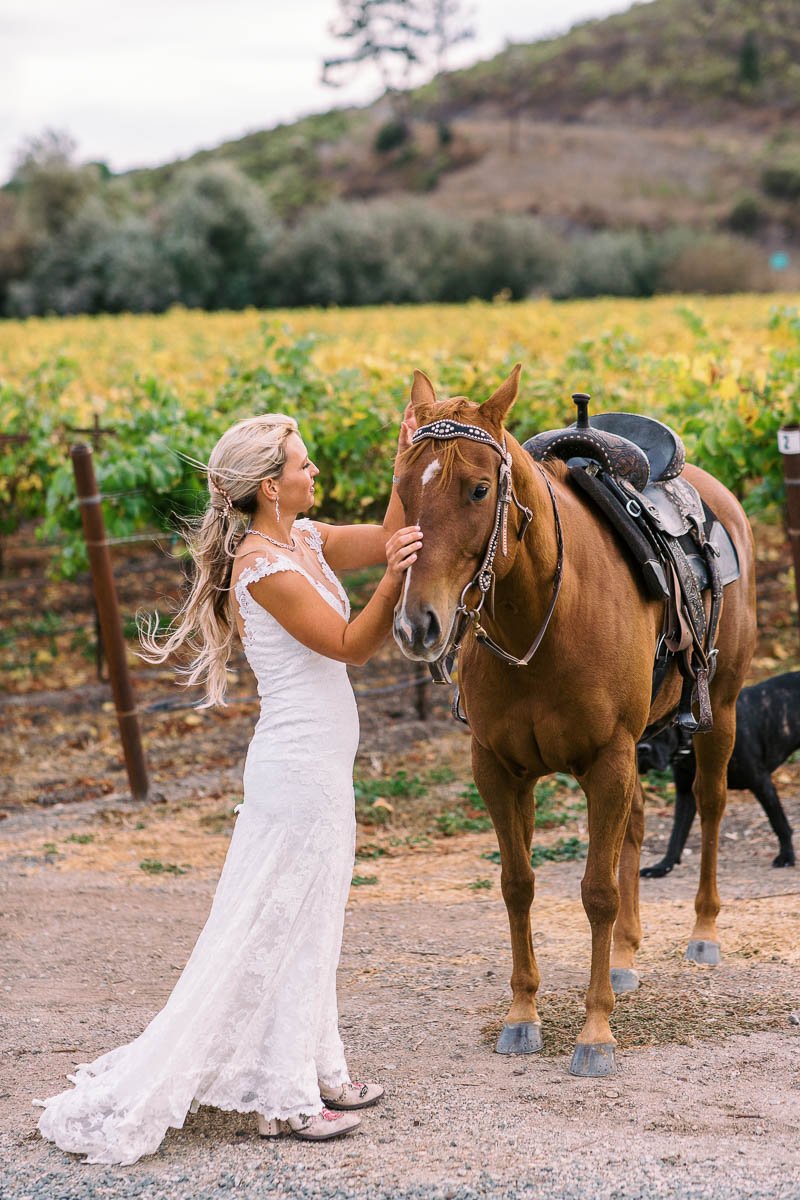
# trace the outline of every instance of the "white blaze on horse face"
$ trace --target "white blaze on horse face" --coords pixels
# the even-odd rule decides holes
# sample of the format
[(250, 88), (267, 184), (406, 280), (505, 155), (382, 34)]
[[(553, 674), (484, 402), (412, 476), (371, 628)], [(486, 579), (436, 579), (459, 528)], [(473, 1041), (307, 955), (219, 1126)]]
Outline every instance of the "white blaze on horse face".
[(395, 626), (407, 638), (409, 642), (413, 639), (413, 628), (406, 614), (406, 602), (411, 576), (412, 567), (409, 566), (405, 574), (405, 579), (400, 602), (400, 606), (395, 619)]
[(426, 486), (439, 472), (442, 469), (438, 458), (432, 461), (426, 468), (422, 475), (421, 479), (422, 487)]

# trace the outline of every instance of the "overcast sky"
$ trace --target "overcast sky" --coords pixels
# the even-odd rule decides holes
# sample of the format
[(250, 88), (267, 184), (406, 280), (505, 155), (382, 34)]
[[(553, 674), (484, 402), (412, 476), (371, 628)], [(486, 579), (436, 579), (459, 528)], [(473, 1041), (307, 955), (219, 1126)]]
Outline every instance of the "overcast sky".
[[(68, 131), (77, 141), (80, 158), (104, 160), (115, 170), (164, 162), (231, 138), (339, 104), (367, 102), (381, 90), (368, 67), (348, 89), (323, 88), (318, 81), (321, 60), (336, 49), (327, 29), (338, 10), (338, 0), (125, 0), (0, 0), (0, 179), (8, 178), (15, 151), (25, 139), (48, 127)], [(626, 9), (631, 0), (472, 0), (475, 39), (453, 54), (453, 66), (488, 57), (510, 41), (528, 41), (564, 31), (577, 21)]]

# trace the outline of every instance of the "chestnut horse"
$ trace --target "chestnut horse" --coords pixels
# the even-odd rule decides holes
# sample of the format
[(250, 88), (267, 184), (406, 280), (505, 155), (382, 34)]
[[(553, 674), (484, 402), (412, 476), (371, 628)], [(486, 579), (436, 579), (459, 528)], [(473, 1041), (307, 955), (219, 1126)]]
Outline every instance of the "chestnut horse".
[[(651, 704), (653, 656), (662, 627), (663, 602), (649, 598), (609, 526), (569, 481), (564, 462), (536, 463), (503, 426), (518, 392), (519, 367), (481, 406), (461, 397), (439, 402), (428, 376), (415, 371), (411, 399), (419, 426), (438, 419), (467, 423), (509, 449), (515, 504), (509, 504), (506, 548), (498, 537), (493, 604), (484, 605), (480, 622), (491, 638), (515, 658), (522, 658), (552, 608), (546, 631), (528, 666), (508, 665), (467, 632), (457, 661), (462, 707), (470, 726), (473, 776), (494, 824), (500, 848), (502, 893), (508, 910), (513, 957), (512, 1000), (496, 1048), (500, 1053), (530, 1053), (542, 1047), (536, 999), (540, 978), (531, 940), (530, 913), (534, 892), (531, 846), (535, 820), (534, 786), (539, 777), (558, 771), (575, 775), (587, 797), (589, 846), (580, 894), (591, 928), (591, 975), (585, 1000), (586, 1017), (569, 1070), (586, 1077), (615, 1071), (614, 1040), (609, 1023), (615, 994), (638, 987), (634, 958), (641, 941), (638, 895), (640, 849), (644, 830), (643, 797), (637, 769), (636, 745), (646, 727), (665, 719), (678, 705), (682, 679), (674, 666)], [(482, 563), (496, 524), (500, 458), (492, 446), (456, 435), (452, 440), (424, 439), (405, 452), (399, 487), (407, 522), (421, 525), (425, 546), (408, 574), (394, 617), (394, 636), (404, 654), (415, 661), (436, 662), (448, 648), (462, 595)], [(699, 961), (718, 961), (716, 862), (720, 823), (726, 801), (726, 768), (735, 740), (735, 705), (755, 644), (754, 552), (750, 526), (738, 502), (717, 480), (698, 468), (686, 467), (685, 475), (727, 528), (739, 556), (740, 578), (726, 587), (717, 640), (719, 654), (712, 684), (713, 730), (694, 737), (697, 766), (695, 792), (702, 823), (702, 852), (695, 922), (687, 955)], [(560, 558), (563, 564), (562, 585), (553, 608), (554, 580)], [(559, 553), (558, 511), (564, 537)], [(533, 514), (525, 531), (523, 508)]]

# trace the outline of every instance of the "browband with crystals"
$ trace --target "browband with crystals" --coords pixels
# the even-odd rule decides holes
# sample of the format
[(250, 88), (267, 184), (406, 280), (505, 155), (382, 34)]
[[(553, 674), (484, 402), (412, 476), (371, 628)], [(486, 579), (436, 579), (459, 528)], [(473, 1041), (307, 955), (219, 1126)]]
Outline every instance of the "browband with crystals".
[(492, 436), (488, 431), (478, 426), (454, 421), (450, 419), (443, 418), (419, 427), (414, 433), (411, 440), (413, 444), (428, 438), (436, 440), (451, 440), (462, 437), (490, 446), (505, 457), (507, 452)]

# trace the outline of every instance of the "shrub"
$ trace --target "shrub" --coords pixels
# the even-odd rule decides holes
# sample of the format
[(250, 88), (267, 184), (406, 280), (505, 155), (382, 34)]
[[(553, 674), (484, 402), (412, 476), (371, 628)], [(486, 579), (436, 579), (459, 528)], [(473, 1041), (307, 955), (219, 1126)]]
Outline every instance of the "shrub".
[(373, 144), (376, 152), (382, 154), (388, 153), (407, 143), (410, 139), (411, 133), (410, 127), (407, 121), (397, 118), (393, 118), (380, 126), (376, 133)]
[(721, 234), (702, 238), (686, 246), (665, 268), (663, 279), (663, 290), (710, 294), (725, 294), (764, 290), (769, 286), (763, 250), (740, 238)]
[(160, 239), (163, 254), (177, 277), (179, 300), (189, 307), (240, 309), (258, 300), (256, 293), (262, 260), (270, 247), (273, 236), (268, 209), (262, 190), (232, 165), (224, 163), (215, 163), (185, 172), (165, 208)]
[(475, 297), (488, 299), (505, 290), (512, 298), (521, 298), (547, 285), (554, 272), (559, 247), (539, 221), (529, 217), (499, 216), (473, 221), (446, 216), (417, 203), (358, 205), (337, 203), (309, 216), (278, 242), (263, 264), (270, 303), (278, 305), (363, 305), (441, 301), (457, 302)]
[(511, 299), (522, 299), (552, 284), (563, 249), (558, 239), (539, 221), (530, 216), (499, 215), (476, 221), (469, 235), (469, 255), (472, 261), (472, 285), (461, 289), (461, 298), (476, 296), (488, 299), (502, 293), (508, 294)]
[(8, 290), (8, 310), (13, 315), (26, 316), (38, 313), (54, 312), (58, 314), (93, 313), (103, 310), (103, 284), (98, 263), (100, 250), (111, 230), (111, 221), (100, 201), (93, 198), (55, 234), (40, 241), (33, 254), (30, 269), (24, 280), (12, 282)]
[(604, 295), (615, 296), (650, 296), (657, 290), (661, 269), (661, 255), (655, 242), (638, 233), (601, 232), (577, 238), (570, 246), (555, 280), (553, 294), (556, 299), (586, 298)]
[(788, 153), (783, 157), (764, 167), (761, 177), (761, 186), (767, 194), (777, 199), (794, 201), (800, 198), (800, 153), (796, 151)]
[(764, 223), (766, 216), (763, 207), (758, 198), (750, 194), (744, 194), (735, 201), (725, 221), (726, 226), (733, 232), (746, 237), (753, 237), (758, 233)]

